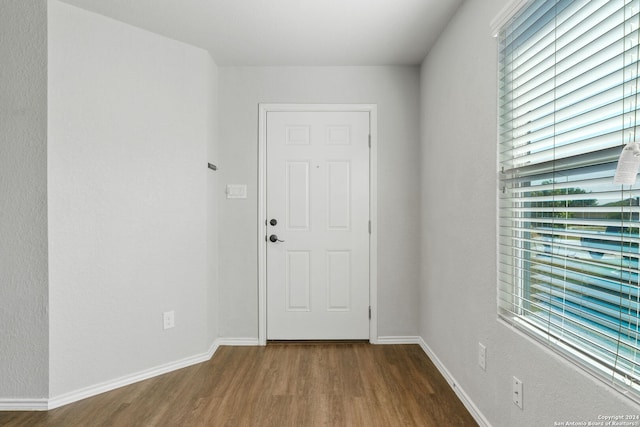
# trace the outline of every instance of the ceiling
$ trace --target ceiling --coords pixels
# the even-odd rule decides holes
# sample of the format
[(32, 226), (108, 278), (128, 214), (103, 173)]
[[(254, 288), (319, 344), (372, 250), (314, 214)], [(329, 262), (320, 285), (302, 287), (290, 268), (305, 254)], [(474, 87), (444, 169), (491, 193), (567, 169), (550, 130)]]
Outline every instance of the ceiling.
[(463, 0), (62, 0), (65, 2), (204, 49), (208, 50), (218, 65), (278, 66), (385, 65), (412, 65), (421, 63), (440, 33)]

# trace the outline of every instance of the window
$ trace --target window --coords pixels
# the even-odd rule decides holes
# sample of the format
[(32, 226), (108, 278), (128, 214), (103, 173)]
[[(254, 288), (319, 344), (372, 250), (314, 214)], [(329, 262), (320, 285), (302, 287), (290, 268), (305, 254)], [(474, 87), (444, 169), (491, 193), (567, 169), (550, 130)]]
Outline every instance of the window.
[(499, 31), (499, 157), (500, 171), (498, 311), (501, 317), (636, 399), (640, 399), (640, 281), (638, 270), (640, 235), (640, 188), (612, 183), (618, 157), (626, 142), (640, 141), (639, 90), (639, 52), (640, 0), (534, 0), (529, 2)]

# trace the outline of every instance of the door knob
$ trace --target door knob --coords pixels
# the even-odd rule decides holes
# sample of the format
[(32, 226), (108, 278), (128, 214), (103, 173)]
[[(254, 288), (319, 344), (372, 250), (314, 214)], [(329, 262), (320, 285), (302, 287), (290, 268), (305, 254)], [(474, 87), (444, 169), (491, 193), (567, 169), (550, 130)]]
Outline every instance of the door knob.
[(276, 219), (271, 219), (269, 222), (271, 226), (276, 226), (278, 222), (277, 221)]
[(279, 240), (277, 236), (278, 235), (273, 234), (271, 236), (270, 234), (269, 240), (274, 243), (277, 242), (284, 242), (283, 240)]

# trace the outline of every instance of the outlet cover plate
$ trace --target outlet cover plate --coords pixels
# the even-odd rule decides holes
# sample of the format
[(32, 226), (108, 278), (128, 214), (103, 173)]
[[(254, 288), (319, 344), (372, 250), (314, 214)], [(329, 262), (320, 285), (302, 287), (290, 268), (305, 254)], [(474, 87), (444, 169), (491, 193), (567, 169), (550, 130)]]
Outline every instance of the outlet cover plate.
[(512, 378), (512, 397), (513, 403), (517, 405), (521, 409), (523, 409), (523, 382), (514, 376)]
[(173, 328), (175, 325), (175, 314), (173, 310), (166, 312), (163, 313), (163, 326), (165, 330), (168, 329)]
[(486, 347), (482, 343), (478, 343), (478, 364), (482, 370), (486, 371)]

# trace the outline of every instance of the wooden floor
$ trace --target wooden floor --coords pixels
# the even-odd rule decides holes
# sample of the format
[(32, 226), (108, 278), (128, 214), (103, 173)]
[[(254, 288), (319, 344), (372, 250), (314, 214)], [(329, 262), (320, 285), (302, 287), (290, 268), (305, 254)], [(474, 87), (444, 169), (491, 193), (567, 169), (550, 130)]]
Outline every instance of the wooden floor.
[(439, 426), (477, 426), (475, 422), (443, 378), (418, 345), (371, 345), (367, 343), (334, 343), (270, 344), (265, 347), (220, 347), (210, 361), (150, 379), (46, 412), (0, 412), (0, 426), (233, 426)]

